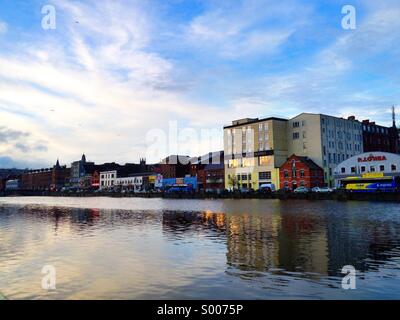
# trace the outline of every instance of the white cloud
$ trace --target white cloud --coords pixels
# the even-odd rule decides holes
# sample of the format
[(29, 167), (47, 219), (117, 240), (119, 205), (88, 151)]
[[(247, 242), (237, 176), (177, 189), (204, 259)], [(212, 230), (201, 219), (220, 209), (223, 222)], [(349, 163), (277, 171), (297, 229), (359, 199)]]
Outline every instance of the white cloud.
[[(128, 162), (136, 161), (146, 153), (145, 136), (149, 129), (158, 128), (167, 132), (169, 121), (178, 120), (180, 127), (207, 128), (221, 129), (233, 119), (250, 116), (278, 116), (287, 117), (303, 111), (318, 111), (344, 115), (365, 105), (364, 114), (377, 109), (376, 105), (387, 105), (391, 97), (376, 94), (367, 88), (346, 88), (344, 81), (358, 68), (373, 68), (368, 62), (370, 58), (385, 52), (391, 53), (388, 63), (398, 55), (398, 5), (388, 11), (373, 2), (365, 18), (360, 20), (357, 30), (353, 32), (345, 31), (313, 57), (312, 61), (281, 72), (242, 77), (224, 65), (217, 69), (212, 68), (195, 72), (172, 55), (156, 51), (160, 33), (158, 17), (141, 1), (89, 1), (85, 3), (76, 1), (54, 1), (57, 8), (57, 32), (47, 34), (46, 43), (41, 39), (27, 43), (17, 42), (15, 52), (0, 52), (0, 126), (20, 128), (30, 133), (28, 146), (46, 145), (48, 151), (29, 149), (29, 158), (36, 163), (52, 164), (58, 156), (63, 163), (75, 160), (84, 151), (92, 160)], [(297, 5), (295, 1), (281, 3), (250, 0), (228, 9), (216, 2), (184, 26), (175, 26), (177, 33), (169, 48), (182, 45), (187, 60), (193, 52), (217, 56), (215, 64), (223, 64), (228, 60), (245, 60), (252, 55), (276, 57), (293, 36), (303, 31), (302, 27), (312, 18), (310, 8)], [(218, 105), (195, 101), (186, 87), (188, 80), (205, 88), (203, 96), (219, 91)], [(13, 143), (0, 145), (0, 156), (9, 156), (15, 159), (25, 159), (24, 146)], [(396, 82), (396, 69), (373, 71)], [(188, 142), (183, 146), (196, 152), (209, 151), (203, 141), (199, 149)], [(218, 89), (213, 88), (210, 79), (219, 85)], [(183, 69), (185, 81), (179, 79)], [(217, 134), (213, 142), (218, 140), (222, 143)]]

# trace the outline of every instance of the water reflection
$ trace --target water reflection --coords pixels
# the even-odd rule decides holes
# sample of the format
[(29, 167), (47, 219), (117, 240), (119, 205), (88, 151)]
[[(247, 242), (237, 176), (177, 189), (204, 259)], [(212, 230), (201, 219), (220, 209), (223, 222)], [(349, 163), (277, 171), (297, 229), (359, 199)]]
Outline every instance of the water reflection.
[[(260, 203), (250, 202), (246, 213), (240, 208), (233, 209), (230, 202), (220, 212), (209, 210), (198, 211), (88, 209), (32, 205), (0, 205), (0, 288), (12, 285), (13, 281), (20, 280), (20, 287), (10, 288), (10, 294), (18, 298), (43, 297), (41, 293), (26, 284), (31, 277), (29, 269), (42, 257), (64, 267), (63, 290), (57, 297), (137, 298), (212, 297), (213, 292), (221, 292), (216, 298), (227, 298), (236, 292), (243, 298), (268, 298), (272, 288), (284, 296), (295, 287), (295, 280), (304, 279), (303, 286), (319, 284), (318, 290), (311, 286), (311, 292), (329, 297), (329, 288), (338, 288), (335, 277), (339, 277), (341, 268), (345, 265), (354, 265), (361, 273), (361, 278), (369, 278), (368, 273), (385, 271), (384, 276), (397, 281), (399, 274), (398, 262), (400, 255), (400, 212), (396, 205), (367, 204), (339, 203), (304, 202), (296, 203), (272, 202), (260, 208)], [(242, 293), (247, 281), (255, 281), (253, 290)], [(366, 297), (379, 298), (380, 291), (375, 289), (374, 293), (365, 293)], [(213, 285), (201, 287), (203, 282), (213, 281)], [(226, 286), (230, 286), (231, 293), (223, 293)], [(81, 281), (89, 276), (91, 285)], [(117, 270), (121, 274), (109, 273), (110, 269)]]

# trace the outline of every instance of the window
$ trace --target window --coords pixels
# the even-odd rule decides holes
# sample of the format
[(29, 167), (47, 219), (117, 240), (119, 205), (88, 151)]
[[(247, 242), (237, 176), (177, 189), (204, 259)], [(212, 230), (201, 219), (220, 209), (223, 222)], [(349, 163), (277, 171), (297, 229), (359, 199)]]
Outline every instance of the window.
[(296, 122), (293, 122), (293, 128), (296, 128), (300, 126), (300, 124), (297, 120)]
[(355, 173), (356, 172), (356, 168), (355, 167), (351, 167), (351, 173)]
[(269, 171), (265, 171), (267, 172), (259, 172), (259, 180), (270, 180), (271, 178), (271, 172)]
[(304, 170), (300, 170), (300, 178), (304, 178)]
[(306, 138), (306, 131), (304, 131), (302, 132), (303, 138)]
[(393, 164), (391, 166), (391, 171), (397, 171), (397, 165)]
[(251, 180), (251, 174), (248, 174), (248, 180)]
[(370, 172), (375, 172), (376, 171), (375, 166), (370, 166)]
[(288, 178), (289, 176), (289, 172), (286, 170), (284, 170), (284, 178)]
[(241, 179), (241, 175), (239, 173), (237, 176), (237, 180), (240, 181)]
[(305, 186), (305, 181), (300, 181), (300, 186), (304, 186), (303, 187)]
[(341, 171), (342, 174), (346, 173), (346, 170), (344, 166), (343, 168), (342, 166)]
[(385, 166), (384, 165), (380, 165), (379, 167), (381, 172), (385, 171)]
[(306, 121), (304, 120), (302, 120), (302, 126), (304, 127), (306, 125)]
[(241, 180), (247, 180), (247, 174), (242, 174), (241, 178), (243, 179)]
[(271, 165), (271, 157), (269, 156), (260, 156), (259, 159), (259, 166), (266, 166)]
[(299, 139), (299, 132), (293, 132), (293, 140)]
[(361, 166), (361, 173), (367, 172), (366, 171), (366, 167), (365, 166)]

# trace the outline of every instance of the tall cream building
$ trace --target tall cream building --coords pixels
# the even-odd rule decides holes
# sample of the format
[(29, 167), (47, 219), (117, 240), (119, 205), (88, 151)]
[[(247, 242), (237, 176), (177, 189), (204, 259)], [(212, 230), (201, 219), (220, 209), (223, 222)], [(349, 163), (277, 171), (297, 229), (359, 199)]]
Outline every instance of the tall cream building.
[(353, 117), (346, 119), (320, 114), (303, 113), (289, 120), (275, 117), (260, 119), (247, 118), (233, 121), (231, 125), (224, 127), (225, 177), (225, 185), (226, 189), (249, 188), (258, 189), (261, 184), (272, 183), (279, 189), (279, 168), (291, 154), (308, 157), (324, 169), (326, 184), (334, 186), (333, 169), (341, 162), (353, 156), (363, 152), (362, 131), (362, 124)]
[(288, 121), (287, 131), (288, 151), (289, 155), (295, 154), (299, 156), (306, 156), (312, 160), (322, 168), (324, 169), (325, 181), (329, 186), (334, 186), (333, 170), (341, 162), (363, 152), (362, 128), (362, 124), (353, 117), (347, 119), (330, 116), (322, 114), (302, 113)]
[(287, 159), (287, 119), (272, 118), (258, 119), (247, 118), (233, 121), (232, 125), (224, 127), (225, 178), (225, 185), (226, 189), (249, 188), (258, 189), (261, 184), (272, 183), (279, 187), (279, 168)]

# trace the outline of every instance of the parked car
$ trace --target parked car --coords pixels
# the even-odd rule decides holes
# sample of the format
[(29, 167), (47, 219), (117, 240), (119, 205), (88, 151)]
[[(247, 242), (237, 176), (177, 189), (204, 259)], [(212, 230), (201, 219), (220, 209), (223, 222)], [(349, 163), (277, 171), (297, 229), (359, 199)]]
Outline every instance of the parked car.
[(319, 193), (329, 193), (333, 191), (331, 188), (327, 187), (314, 187), (313, 189), (312, 187), (312, 192)]
[(259, 188), (260, 193), (261, 192), (265, 192), (267, 193), (271, 192), (275, 192), (276, 190), (276, 188), (274, 184), (272, 183), (268, 183), (266, 184), (261, 184)]
[(297, 188), (294, 190), (294, 193), (308, 193), (309, 191), (309, 189), (305, 187), (302, 186)]

